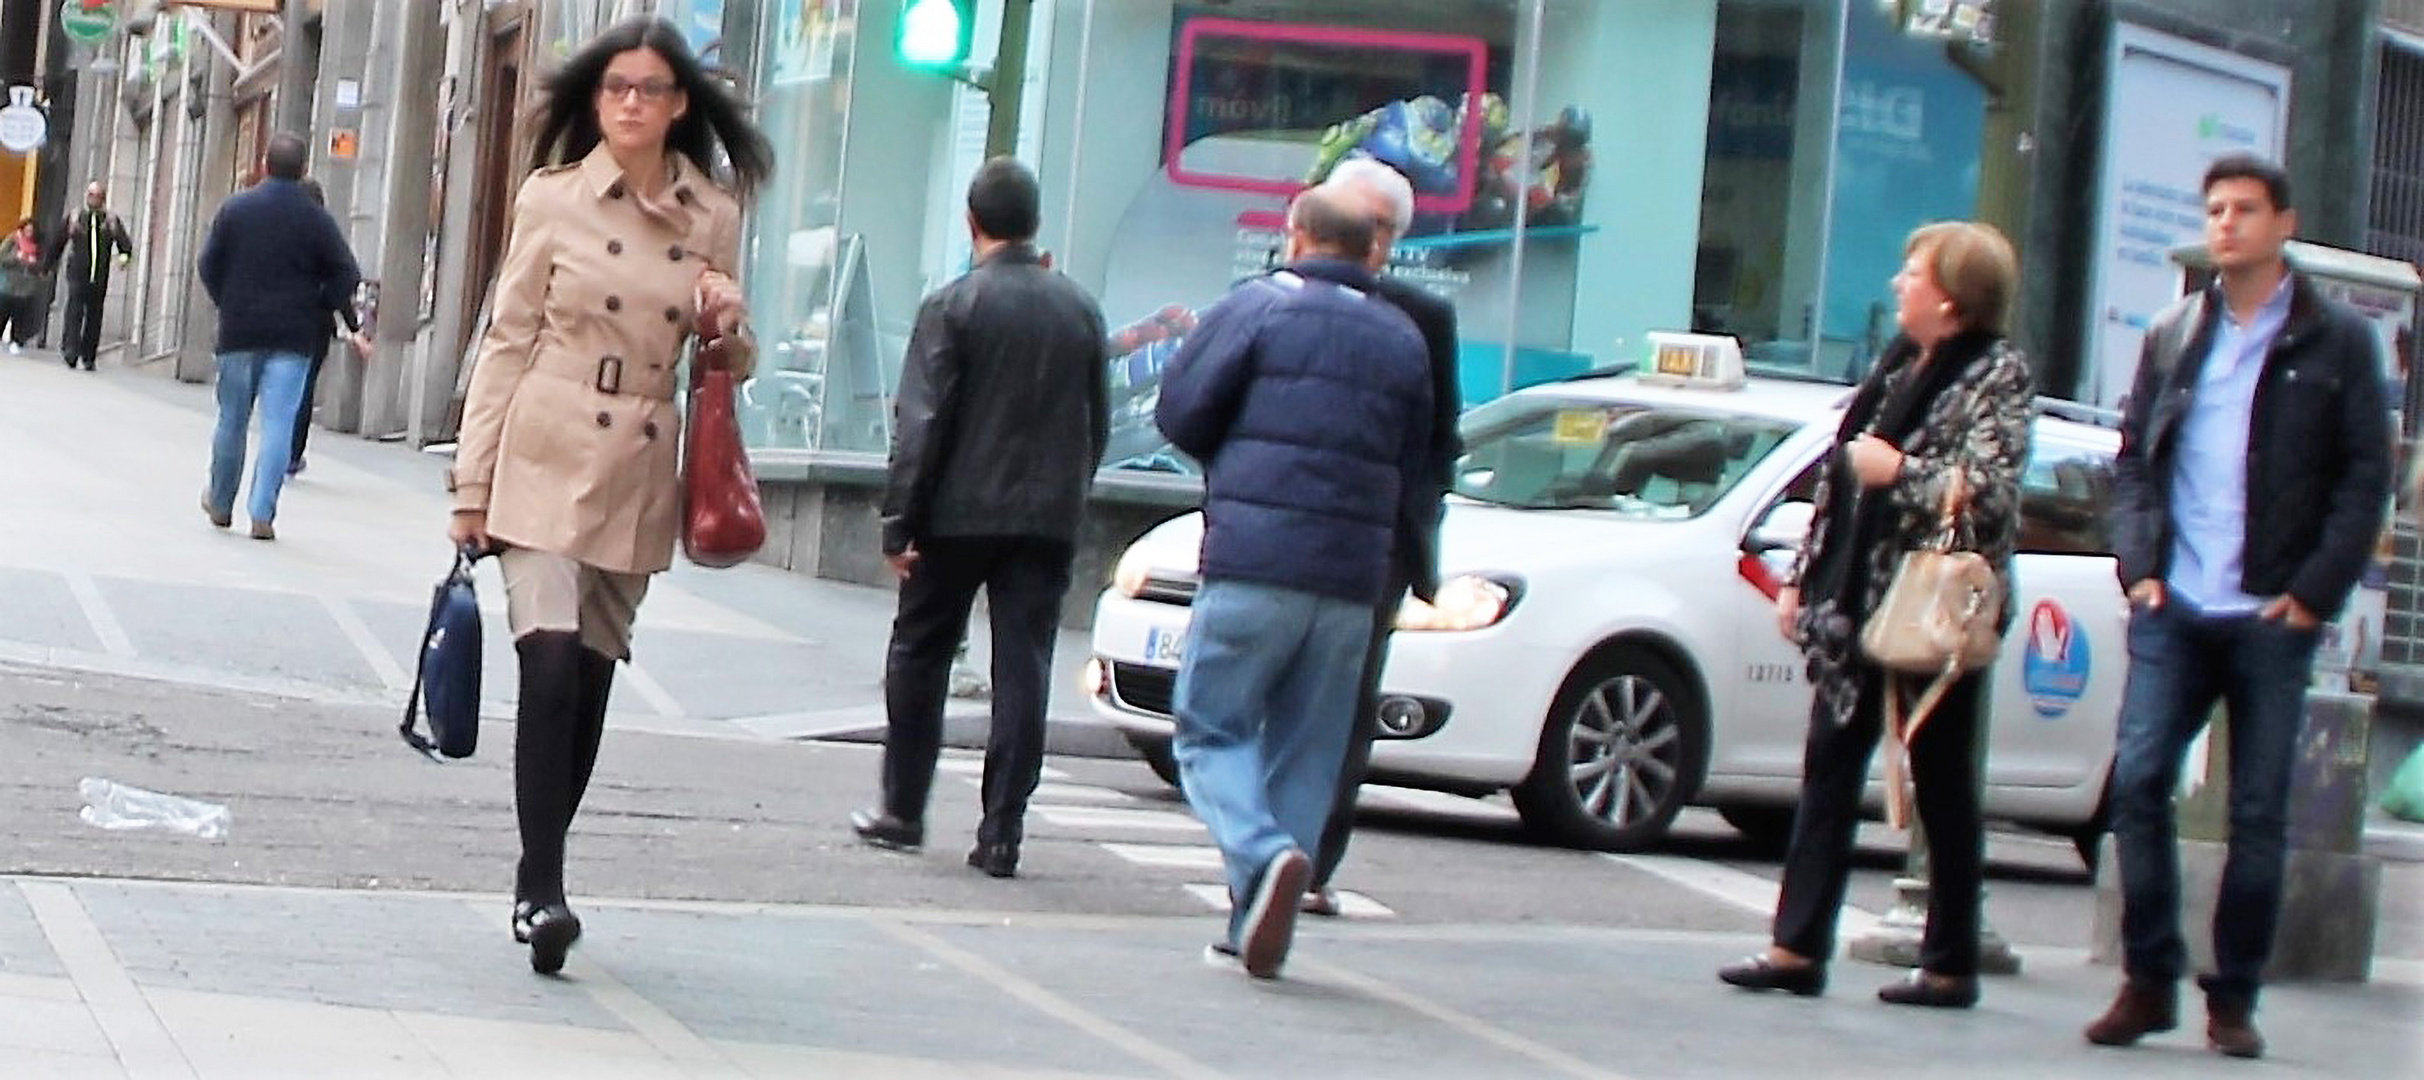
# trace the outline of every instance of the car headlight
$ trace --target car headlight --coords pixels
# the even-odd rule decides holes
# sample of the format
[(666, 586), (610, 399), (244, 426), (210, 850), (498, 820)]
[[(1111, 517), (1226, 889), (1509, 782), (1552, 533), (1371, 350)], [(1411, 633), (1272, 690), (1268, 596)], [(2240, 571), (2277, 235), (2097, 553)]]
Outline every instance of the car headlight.
[(1403, 601), (1396, 619), (1396, 629), (1403, 631), (1469, 631), (1485, 628), (1501, 621), (1512, 608), (1519, 595), (1516, 579), (1468, 574), (1449, 579), (1439, 587), (1432, 602), (1426, 602), (1410, 595)]
[(1130, 546), (1122, 555), (1115, 565), (1112, 577), (1112, 587), (1122, 596), (1132, 599), (1139, 597), (1150, 577), (1150, 559), (1145, 555), (1146, 545), (1139, 543)]

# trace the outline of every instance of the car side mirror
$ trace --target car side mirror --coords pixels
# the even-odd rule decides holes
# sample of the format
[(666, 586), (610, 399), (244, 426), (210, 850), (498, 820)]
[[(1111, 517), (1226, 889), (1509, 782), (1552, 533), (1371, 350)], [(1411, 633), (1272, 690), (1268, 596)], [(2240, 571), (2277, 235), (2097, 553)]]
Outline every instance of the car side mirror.
[(1744, 538), (1744, 551), (1754, 555), (1762, 555), (1773, 551), (1797, 549), (1804, 544), (1814, 524), (1816, 507), (1811, 501), (1789, 500), (1774, 505)]

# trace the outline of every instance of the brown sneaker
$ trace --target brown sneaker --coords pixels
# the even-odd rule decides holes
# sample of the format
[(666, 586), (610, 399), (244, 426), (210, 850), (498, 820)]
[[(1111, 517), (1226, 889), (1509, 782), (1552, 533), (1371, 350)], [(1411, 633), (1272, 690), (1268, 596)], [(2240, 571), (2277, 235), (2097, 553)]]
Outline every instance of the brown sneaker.
[(2208, 1016), (2207, 1039), (2209, 1047), (2218, 1053), (2237, 1058), (2252, 1059), (2262, 1057), (2266, 1044), (2252, 1021), (2252, 1006), (2242, 1003), (2218, 1001), (2209, 997), (2207, 1005)]
[(2127, 979), (2106, 1013), (2088, 1026), (2083, 1034), (2090, 1043), (2107, 1046), (2132, 1046), (2147, 1034), (2173, 1030), (2177, 1025), (2177, 985), (2172, 983), (2148, 984)]
[(275, 540), (276, 534), (272, 523), (265, 521), (253, 521), (250, 525), (249, 534), (253, 539), (267, 541)]

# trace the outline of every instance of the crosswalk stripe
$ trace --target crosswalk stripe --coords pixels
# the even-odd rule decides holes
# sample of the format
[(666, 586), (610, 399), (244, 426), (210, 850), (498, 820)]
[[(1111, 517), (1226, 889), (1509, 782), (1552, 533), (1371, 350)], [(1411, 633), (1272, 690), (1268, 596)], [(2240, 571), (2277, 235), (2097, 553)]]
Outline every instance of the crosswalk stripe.
[[(1396, 912), (1370, 897), (1348, 890), (1335, 890), (1339, 902), (1341, 917), (1363, 919), (1395, 918)], [(1231, 908), (1226, 885), (1191, 883), (1183, 886), (1183, 890), (1216, 912), (1227, 913)]]
[[(1778, 893), (1777, 882), (1720, 864), (1681, 856), (1602, 853), (1603, 857), (1615, 863), (1634, 868), (1690, 889), (1753, 914), (1770, 915), (1775, 911)], [(1877, 915), (1845, 903), (1838, 918), (1838, 935), (1846, 939), (1870, 932), (1879, 923)]]
[(1216, 870), (1222, 866), (1222, 856), (1217, 848), (1196, 846), (1099, 842), (1097, 846), (1133, 864), (1151, 867), (1197, 870)]
[[(946, 753), (938, 761), (938, 771), (965, 776), (981, 776), (984, 766), (982, 754)], [(1067, 780), (1071, 777), (1066, 771), (1047, 765), (1040, 772), (1044, 780)]]
[(1032, 798), (1039, 801), (1066, 801), (1084, 803), (1099, 803), (1124, 805), (1142, 803), (1142, 799), (1123, 791), (1099, 786), (1048, 781), (1039, 785)]
[(123, 626), (109, 607), (96, 582), (89, 574), (66, 570), (62, 575), (101, 645), (110, 655), (122, 658), (134, 657), (136, 652)]
[(1034, 813), (1057, 826), (1080, 829), (1101, 828), (1167, 831), (1204, 831), (1201, 823), (1188, 815), (1167, 811), (1103, 807), (1047, 806), (1032, 807)]
[(407, 691), (412, 683), (402, 668), (347, 601), (337, 597), (323, 594), (317, 598), (333, 620), (362, 656), (373, 672), (390, 691)]
[(683, 715), (681, 706), (666, 689), (635, 662), (626, 661), (621, 667), (622, 678), (661, 717), (679, 717)]

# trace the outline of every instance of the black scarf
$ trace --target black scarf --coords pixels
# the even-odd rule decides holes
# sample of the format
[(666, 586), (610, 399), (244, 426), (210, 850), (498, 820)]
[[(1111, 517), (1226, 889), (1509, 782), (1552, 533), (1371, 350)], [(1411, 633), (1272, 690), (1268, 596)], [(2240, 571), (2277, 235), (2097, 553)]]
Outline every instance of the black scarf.
[(1940, 395), (1961, 380), (2000, 338), (1985, 331), (1964, 331), (1940, 342), (1930, 363), (1912, 373), (1921, 352), (1916, 342), (1898, 335), (1856, 392), (1839, 429), (1836, 447), (1827, 464), (1834, 496), (1829, 501), (1825, 546), (1812, 554), (1802, 583), (1805, 605), (1829, 598), (1854, 619), (1865, 619), (1869, 548), (1893, 528), (1891, 502), (1861, 489), (1842, 448), (1864, 432), (1899, 447), (1921, 428)]

